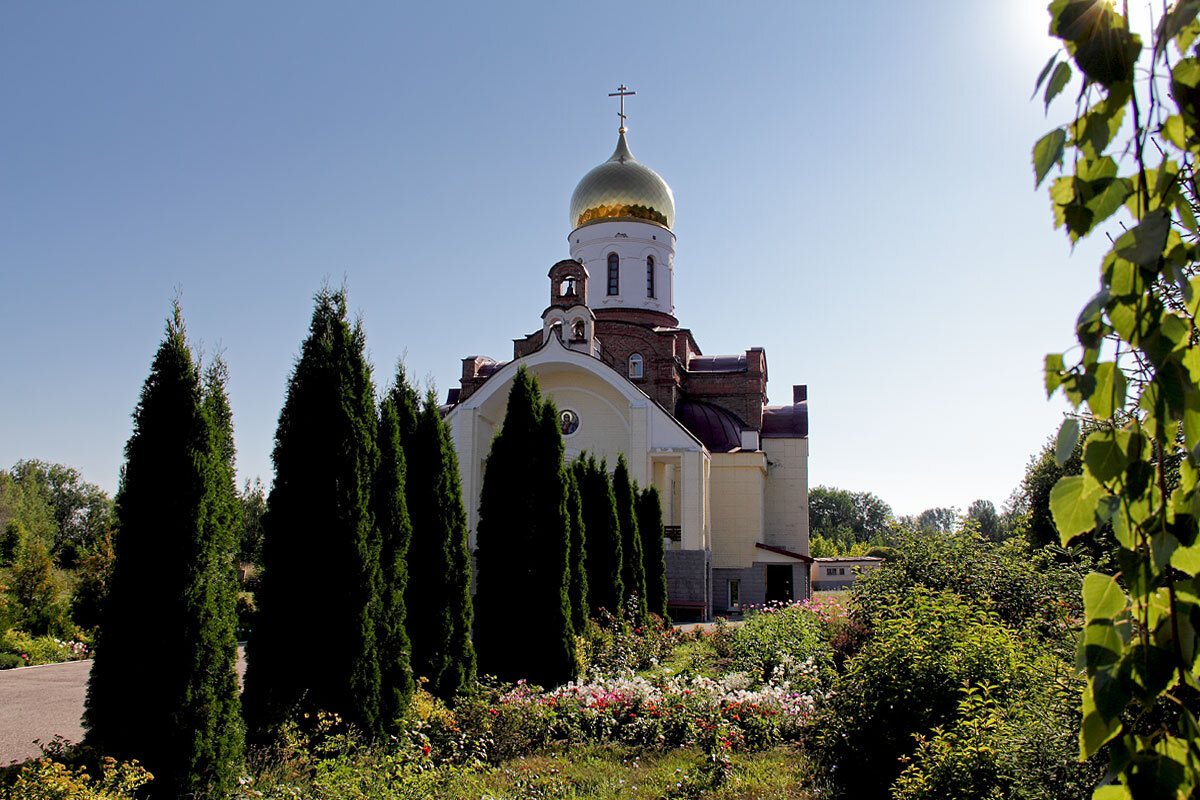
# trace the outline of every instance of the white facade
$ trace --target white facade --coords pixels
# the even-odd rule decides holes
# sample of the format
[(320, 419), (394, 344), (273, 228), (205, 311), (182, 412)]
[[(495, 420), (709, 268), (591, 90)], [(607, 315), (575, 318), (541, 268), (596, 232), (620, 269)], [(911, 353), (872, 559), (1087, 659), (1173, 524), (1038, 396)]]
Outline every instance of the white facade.
[(503, 421), (513, 379), (522, 364), (537, 379), (544, 398), (552, 399), (559, 411), (572, 410), (579, 419), (578, 430), (564, 437), (565, 457), (569, 462), (584, 452), (606, 460), (611, 471), (621, 454), (626, 458), (632, 479), (644, 486), (655, 485), (663, 499), (664, 524), (681, 527), (681, 549), (711, 549), (708, 506), (710, 458), (702, 443), (626, 378), (592, 356), (567, 347), (557, 336), (551, 336), (542, 349), (523, 359), (506, 364), (465, 401), (455, 406), (447, 416), (458, 459), (464, 499), (467, 505), (470, 547), (474, 550), (484, 467), (492, 442)]
[[(667, 228), (651, 223), (632, 220), (592, 222), (574, 230), (569, 237), (571, 257), (584, 265), (589, 275), (587, 303), (593, 309), (645, 309), (673, 315), (673, 273), (675, 235)], [(619, 285), (617, 294), (609, 295), (609, 253), (615, 253), (619, 260)], [(654, 296), (647, 296), (647, 258), (653, 258), (654, 274)]]

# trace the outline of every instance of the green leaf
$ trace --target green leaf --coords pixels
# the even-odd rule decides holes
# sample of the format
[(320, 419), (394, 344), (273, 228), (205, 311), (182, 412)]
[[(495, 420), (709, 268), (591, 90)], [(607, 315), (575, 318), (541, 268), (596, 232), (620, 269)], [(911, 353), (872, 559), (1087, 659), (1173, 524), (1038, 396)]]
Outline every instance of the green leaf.
[(1075, 418), (1069, 418), (1063, 421), (1056, 440), (1055, 455), (1056, 463), (1061, 467), (1071, 457), (1078, 439), (1080, 431), (1079, 421)]
[(1044, 109), (1048, 114), (1048, 106), (1052, 101), (1063, 89), (1069, 81), (1072, 73), (1070, 66), (1064, 62), (1060, 62), (1055, 68), (1046, 87), (1044, 95)]
[(1125, 297), (1140, 296), (1144, 287), (1140, 278), (1139, 267), (1124, 259), (1118, 257), (1114, 257), (1109, 269), (1109, 280), (1108, 284), (1112, 295), (1116, 297)]
[(1193, 42), (1200, 34), (1200, 22), (1194, 20), (1184, 26), (1177, 36), (1175, 42), (1181, 56), (1185, 54)]
[(1195, 127), (1200, 119), (1200, 62), (1193, 58), (1186, 58), (1179, 61), (1172, 69), (1170, 90), (1173, 97), (1187, 126)]
[(1184, 437), (1185, 446), (1190, 449), (1200, 444), (1200, 395), (1194, 385), (1185, 389), (1185, 396), (1183, 406), (1182, 428)]
[(1064, 362), (1062, 354), (1049, 354), (1045, 356), (1044, 369), (1044, 377), (1047, 395), (1048, 399), (1054, 392), (1062, 383), (1063, 379), (1061, 374), (1064, 369)]
[(1133, 80), (1133, 66), (1142, 48), (1141, 38), (1122, 27), (1100, 27), (1078, 45), (1074, 54), (1076, 63), (1089, 79), (1107, 88), (1116, 83)]
[(1034, 89), (1030, 97), (1030, 101), (1036, 96), (1047, 76), (1057, 60), (1060, 53), (1056, 51), (1050, 58), (1038, 76)]
[(1095, 390), (1087, 399), (1089, 407), (1096, 417), (1104, 419), (1111, 418), (1115, 410), (1123, 407), (1125, 403), (1127, 381), (1122, 371), (1112, 362), (1105, 362), (1098, 365), (1095, 372), (1096, 386)]
[(1094, 182), (1090, 187), (1094, 192), (1089, 200), (1085, 203), (1085, 207), (1092, 212), (1091, 224), (1093, 228), (1111, 216), (1122, 207), (1128, 198), (1133, 192), (1133, 186), (1129, 181), (1123, 178), (1110, 178)]
[(1175, 4), (1160, 20), (1155, 33), (1155, 57), (1157, 57), (1165, 50), (1167, 42), (1181, 33), (1183, 29), (1193, 21), (1200, 10), (1200, 0), (1178, 0)]
[(1185, 128), (1182, 117), (1178, 115), (1171, 115), (1165, 122), (1163, 128), (1163, 133), (1166, 139), (1178, 148), (1182, 150), (1187, 148)]
[(1078, 340), (1083, 347), (1090, 349), (1099, 347), (1106, 332), (1101, 315), (1111, 298), (1110, 292), (1107, 287), (1102, 287), (1100, 291), (1092, 297), (1081, 311), (1076, 322), (1076, 331)]
[(1033, 150), (1033, 163), (1035, 171), (1035, 188), (1041, 184), (1051, 168), (1061, 162), (1066, 140), (1066, 131), (1062, 128), (1057, 128), (1038, 140)]
[(1095, 508), (1104, 494), (1103, 487), (1081, 475), (1062, 477), (1052, 489), (1050, 496), (1050, 509), (1064, 547), (1076, 536), (1095, 528)]
[(1084, 579), (1082, 593), (1085, 609), (1085, 616), (1088, 622), (1098, 619), (1110, 620), (1127, 608), (1127, 597), (1116, 580), (1112, 576), (1092, 571)]
[(1097, 788), (1093, 791), (1092, 800), (1132, 800), (1132, 796), (1127, 786), (1120, 784), (1108, 784)]
[(1076, 181), (1074, 175), (1067, 175), (1055, 179), (1049, 189), (1055, 221), (1053, 225), (1056, 229), (1063, 226), (1067, 223), (1066, 214), (1068, 208), (1078, 204), (1078, 199), (1075, 185)]
[(1092, 681), (1083, 691), (1083, 721), (1080, 733), (1080, 757), (1082, 761), (1090, 757), (1121, 731), (1121, 724), (1119, 716), (1107, 719), (1097, 711), (1092, 692)]
[(1171, 566), (1184, 572), (1191, 576), (1195, 576), (1200, 573), (1200, 542), (1187, 547), (1177, 547), (1171, 555), (1170, 562)]
[[(1198, 224), (1195, 214), (1188, 199), (1181, 194), (1174, 203), (1174, 207), (1181, 223), (1193, 234), (1200, 234), (1200, 224)], [(1193, 260), (1188, 257), (1187, 261)]]
[(1090, 623), (1084, 628), (1080, 640), (1077, 665), (1092, 672), (1112, 665), (1118, 662), (1124, 650), (1124, 640), (1114, 624), (1107, 620)]
[(1110, 433), (1101, 431), (1089, 436), (1084, 449), (1084, 461), (1093, 477), (1103, 483), (1107, 483), (1122, 474), (1129, 461)]
[(1145, 216), (1140, 223), (1120, 236), (1114, 244), (1114, 249), (1120, 257), (1139, 265), (1154, 266), (1162, 255), (1170, 227), (1170, 217), (1167, 209), (1156, 209)]
[(1070, 127), (1070, 133), (1074, 144), (1088, 159), (1099, 158), (1118, 132), (1125, 112), (1123, 92), (1112, 91), (1106, 99), (1075, 120)]

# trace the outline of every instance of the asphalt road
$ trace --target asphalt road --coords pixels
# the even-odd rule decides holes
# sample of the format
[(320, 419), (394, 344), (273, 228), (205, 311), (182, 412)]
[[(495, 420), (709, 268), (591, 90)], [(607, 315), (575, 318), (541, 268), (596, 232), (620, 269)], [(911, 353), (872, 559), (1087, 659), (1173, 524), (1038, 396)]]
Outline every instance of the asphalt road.
[(80, 741), (84, 732), (79, 721), (82, 714), (87, 680), (92, 661), (81, 661), (0, 671), (0, 766), (38, 756), (42, 753), (33, 740), (50, 742), (57, 733), (74, 742)]
[[(50, 742), (58, 734), (75, 743), (83, 737), (81, 721), (88, 677), (92, 660), (0, 671), (0, 766), (42, 755), (34, 741)], [(243, 674), (245, 665), (239, 647), (238, 673)]]

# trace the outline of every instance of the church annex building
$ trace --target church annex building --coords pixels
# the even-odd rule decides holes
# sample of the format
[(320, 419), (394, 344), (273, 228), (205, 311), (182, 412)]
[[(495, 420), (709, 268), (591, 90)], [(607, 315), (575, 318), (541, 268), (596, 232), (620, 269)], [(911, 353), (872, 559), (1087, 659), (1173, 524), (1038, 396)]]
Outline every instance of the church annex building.
[(691, 330), (679, 325), (673, 303), (675, 239), (673, 194), (664, 179), (631, 155), (623, 125), (612, 157), (586, 174), (575, 189), (570, 206), (569, 257), (549, 269), (550, 294), (539, 331), (515, 340), (511, 361), (475, 356), (464, 358), (460, 387), (450, 390), (446, 412), (457, 453), (473, 551), (484, 465), (494, 435), (503, 422), (509, 390), (519, 366), (524, 365), (558, 407), (568, 461), (585, 451), (607, 460), (610, 471), (624, 453), (633, 478), (642, 486), (654, 485), (662, 497), (669, 607), (675, 618), (689, 614), (705, 619), (766, 601), (799, 599), (809, 595), (808, 436), (806, 386), (793, 386), (789, 405), (767, 406), (767, 358), (762, 347), (731, 355), (704, 356)]

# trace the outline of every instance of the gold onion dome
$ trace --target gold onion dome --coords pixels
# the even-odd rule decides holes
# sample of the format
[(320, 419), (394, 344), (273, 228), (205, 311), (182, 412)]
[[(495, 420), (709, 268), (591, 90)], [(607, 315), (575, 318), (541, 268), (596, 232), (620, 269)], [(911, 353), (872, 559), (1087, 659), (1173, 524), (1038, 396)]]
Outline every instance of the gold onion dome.
[(631, 154), (622, 128), (615, 152), (609, 160), (589, 171), (578, 184), (571, 198), (570, 217), (573, 228), (592, 223), (619, 219), (645, 221), (658, 224), (670, 229), (674, 221), (674, 205), (673, 194), (667, 183), (653, 170), (637, 161)]

